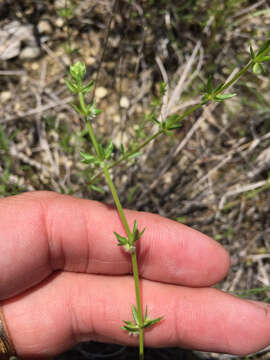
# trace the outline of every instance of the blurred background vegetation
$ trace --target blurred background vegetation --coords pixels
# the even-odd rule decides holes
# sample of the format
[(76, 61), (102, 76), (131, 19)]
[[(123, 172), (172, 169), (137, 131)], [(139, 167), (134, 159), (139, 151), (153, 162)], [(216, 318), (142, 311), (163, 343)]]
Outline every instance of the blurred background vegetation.
[[(79, 59), (87, 64), (87, 77), (96, 81), (95, 100), (102, 113), (93, 124), (100, 140), (106, 145), (112, 139), (115, 147), (114, 156), (117, 160), (121, 154), (121, 143), (126, 148), (133, 149), (157, 129), (146, 118), (160, 96), (160, 82), (168, 82), (168, 102), (174, 97), (169, 110), (173, 114), (180, 114), (198, 102), (210, 75), (217, 86), (249, 61), (249, 42), (256, 48), (270, 37), (270, 6), (268, 1), (240, 0), (140, 0), (136, 1), (84, 0), (0, 0), (0, 196), (4, 197), (31, 190), (49, 190), (102, 201), (112, 204), (111, 194), (101, 177), (99, 184), (103, 192), (95, 192), (90, 189), (90, 179), (95, 169), (88, 168), (80, 162), (79, 150), (89, 151), (90, 143), (84, 124), (70, 105), (72, 98), (64, 85), (69, 65)], [(160, 137), (147, 147), (140, 156), (111, 170), (124, 207), (157, 213), (193, 227), (209, 235), (228, 249), (232, 258), (231, 272), (218, 288), (255, 299), (270, 301), (270, 291), (270, 99), (269, 62), (264, 73), (255, 75), (249, 71), (232, 89), (238, 96), (221, 104), (209, 104), (188, 117), (181, 128), (169, 137)], [(223, 359), (225, 355), (207, 354), (188, 354), (177, 349), (148, 351), (147, 358), (174, 359), (198, 357)], [(94, 358), (93, 349), (99, 345), (91, 345), (86, 349), (76, 348), (73, 353), (62, 355), (61, 359), (74, 358)], [(115, 359), (133, 359), (133, 349), (110, 348), (107, 353), (116, 351)], [(265, 353), (253, 357), (263, 357)]]

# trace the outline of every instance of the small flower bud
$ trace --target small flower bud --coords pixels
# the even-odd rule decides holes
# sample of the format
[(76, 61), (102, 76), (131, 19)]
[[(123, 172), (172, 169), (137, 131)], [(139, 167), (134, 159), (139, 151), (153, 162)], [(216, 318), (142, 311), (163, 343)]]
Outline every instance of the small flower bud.
[(125, 251), (131, 254), (135, 253), (136, 249), (137, 248), (133, 245), (126, 244), (124, 247)]
[(128, 332), (128, 335), (131, 337), (138, 337), (139, 333), (138, 331), (136, 332)]

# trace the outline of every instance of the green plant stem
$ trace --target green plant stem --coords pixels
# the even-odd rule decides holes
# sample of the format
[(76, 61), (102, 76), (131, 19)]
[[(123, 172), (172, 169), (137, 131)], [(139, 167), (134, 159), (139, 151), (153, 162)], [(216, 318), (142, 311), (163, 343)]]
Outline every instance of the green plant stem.
[(240, 78), (253, 64), (254, 66), (254, 61), (250, 60), (244, 67), (244, 68), (238, 71), (231, 80), (224, 84), (219, 91), (216, 92), (215, 95), (219, 95), (220, 94), (228, 88)]
[[(87, 119), (86, 118), (86, 123), (89, 135), (93, 144), (97, 155), (100, 157), (100, 152), (97, 141), (96, 140), (91, 124), (89, 120)], [(86, 113), (86, 108), (84, 98), (82, 93), (81, 92), (78, 94), (80, 105), (82, 110)]]
[(202, 107), (204, 104), (205, 106), (205, 102), (200, 102), (200, 103), (194, 106), (183, 113), (177, 120), (177, 122), (180, 122), (181, 121), (186, 117)]
[[(139, 280), (139, 276), (137, 258), (136, 252), (131, 254), (133, 273), (135, 288), (136, 299), (138, 314), (140, 328), (139, 326), (139, 360), (143, 360), (144, 356), (144, 341), (143, 320), (143, 316), (142, 311), (140, 291)], [(110, 175), (109, 170), (105, 162), (104, 161), (103, 168), (104, 174), (108, 183), (113, 197), (118, 211), (126, 232), (129, 239), (131, 243), (132, 234), (127, 222), (124, 212), (122, 207), (116, 190)]]
[(143, 321), (143, 317), (141, 301), (140, 295), (139, 280), (137, 257), (136, 252), (135, 252), (131, 254), (134, 280), (136, 297), (136, 300), (138, 312), (139, 322), (140, 326), (139, 331), (139, 359), (142, 360), (144, 359), (144, 336)]
[(108, 167), (107, 166), (105, 162), (103, 164), (103, 171), (110, 189), (115, 203), (121, 219), (127, 235), (130, 242), (131, 242), (132, 238), (132, 233), (127, 222), (124, 212), (117, 193), (116, 189), (109, 173)]
[[(135, 289), (137, 309), (139, 321), (139, 359), (142, 360), (144, 359), (144, 338), (143, 319), (143, 315), (141, 303), (138, 266), (136, 251), (131, 254), (133, 274)], [(129, 241), (132, 246), (132, 232), (129, 226), (122, 206), (114, 184), (111, 178), (108, 167), (105, 161), (102, 161), (102, 169), (110, 189), (116, 206), (120, 217), (129, 240)], [(101, 156), (97, 141), (90, 122), (87, 118), (86, 121), (87, 126), (89, 135), (93, 144), (97, 155), (101, 158)], [(83, 95), (80, 91), (79, 95), (79, 99), (82, 110), (86, 109)]]
[(97, 141), (96, 140), (92, 127), (90, 121), (87, 120), (86, 123), (88, 130), (89, 135), (94, 146), (96, 153), (98, 156), (99, 158), (100, 156), (100, 152)]

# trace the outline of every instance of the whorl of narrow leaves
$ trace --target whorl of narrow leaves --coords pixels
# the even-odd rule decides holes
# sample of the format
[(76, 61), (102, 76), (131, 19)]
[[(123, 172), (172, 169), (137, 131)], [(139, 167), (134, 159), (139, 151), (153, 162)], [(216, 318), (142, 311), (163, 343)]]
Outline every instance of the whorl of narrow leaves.
[(93, 80), (89, 81), (86, 85), (83, 85), (83, 81), (85, 77), (86, 73), (86, 68), (85, 64), (79, 61), (72, 65), (71, 64), (70, 69), (71, 81), (67, 78), (65, 79), (67, 87), (72, 93), (77, 94), (81, 93), (84, 94), (89, 93), (92, 89), (94, 85), (94, 84)]
[(66, 78), (65, 80), (68, 88), (73, 94), (78, 94), (80, 99), (80, 106), (73, 104), (72, 105), (76, 112), (81, 115), (86, 117), (88, 119), (92, 119), (102, 112), (101, 110), (96, 108), (95, 103), (85, 105), (83, 99), (83, 95), (89, 93), (93, 89), (94, 85), (93, 80), (89, 81), (86, 85), (82, 84), (86, 74), (86, 67), (84, 63), (78, 61), (73, 65), (70, 66), (70, 73), (71, 79)]
[(139, 233), (138, 226), (136, 220), (134, 220), (133, 229), (131, 236), (132, 237), (124, 237), (115, 232), (114, 233), (118, 241), (118, 246), (124, 246), (124, 248), (127, 252), (132, 253), (134, 253), (136, 249), (135, 248), (135, 242), (139, 240), (142, 236), (145, 230), (145, 228), (140, 232)]
[(103, 148), (102, 144), (98, 143), (99, 155), (94, 155), (86, 153), (82, 151), (80, 151), (80, 154), (82, 157), (81, 163), (82, 162), (86, 164), (100, 165), (103, 161), (108, 160), (111, 158), (114, 147), (114, 146), (111, 140), (110, 142), (105, 149)]
[(143, 323), (144, 324), (140, 325), (138, 314), (138, 312), (135, 306), (133, 304), (132, 306), (132, 313), (134, 321), (124, 321), (125, 325), (121, 327), (122, 329), (126, 331), (131, 335), (137, 335), (140, 329), (141, 328), (145, 329), (157, 323), (163, 319), (163, 317), (164, 316), (153, 319), (148, 318), (147, 315), (147, 307), (146, 305), (146, 310), (143, 319)]
[(160, 108), (167, 90), (167, 84), (163, 82), (162, 81), (159, 85), (159, 89), (160, 95), (152, 100), (151, 105), (152, 109), (150, 113), (146, 116), (146, 120), (155, 123), (159, 127), (162, 132), (168, 135), (171, 135), (171, 131), (176, 129), (182, 127), (183, 123), (181, 122), (181, 118), (179, 114), (174, 114), (170, 116), (165, 119), (160, 120), (159, 118)]
[(121, 144), (120, 147), (120, 151), (122, 156), (126, 156), (126, 160), (131, 160), (135, 158), (136, 157), (140, 156), (142, 153), (139, 151), (134, 152), (130, 151), (127, 148), (126, 150), (123, 144)]
[(223, 86), (226, 84), (222, 83), (220, 84), (215, 88), (213, 88), (213, 81), (212, 77), (209, 77), (208, 81), (205, 88), (206, 92), (203, 96), (203, 100), (205, 103), (209, 101), (221, 102), (231, 98), (237, 95), (236, 93), (226, 94), (221, 94)]
[(77, 113), (81, 115), (86, 117), (91, 120), (101, 113), (101, 110), (96, 108), (96, 106), (94, 102), (93, 104), (89, 104), (87, 105), (83, 108), (78, 106), (74, 104), (72, 104), (72, 106)]
[(100, 160), (97, 157), (97, 156), (86, 153), (82, 151), (80, 151), (80, 154), (82, 158), (81, 162), (87, 164), (92, 164), (96, 165), (100, 164)]
[(183, 124), (181, 120), (181, 116), (178, 114), (174, 114), (168, 117), (166, 120), (162, 121), (158, 120), (158, 118), (153, 111), (146, 117), (147, 120), (153, 122), (159, 126), (160, 130), (161, 130), (168, 135), (170, 135), (172, 130), (174, 130), (183, 126)]
[(253, 65), (252, 69), (255, 74), (266, 73), (266, 72), (262, 64), (263, 62), (270, 61), (270, 57), (268, 54), (270, 50), (270, 40), (268, 40), (260, 47), (256, 54), (255, 53), (251, 44), (250, 45), (250, 54)]

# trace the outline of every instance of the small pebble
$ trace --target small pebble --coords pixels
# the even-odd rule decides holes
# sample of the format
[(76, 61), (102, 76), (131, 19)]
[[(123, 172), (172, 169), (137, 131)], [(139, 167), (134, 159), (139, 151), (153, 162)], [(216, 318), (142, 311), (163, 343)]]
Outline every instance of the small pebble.
[(35, 71), (39, 69), (40, 69), (40, 64), (37, 62), (35, 62), (31, 64), (31, 69)]
[(11, 99), (12, 96), (10, 91), (3, 91), (3, 93), (2, 91), (0, 95), (1, 101), (2, 102), (4, 103)]
[[(65, 7), (65, 1), (67, 0), (55, 0), (55, 5), (54, 3), (55, 7), (56, 8), (61, 8)], [(68, 3), (67, 5), (69, 5)]]
[(86, 58), (86, 61), (87, 65), (92, 65), (97, 62), (96, 61), (95, 57), (90, 56)]
[(56, 26), (60, 28), (64, 26), (64, 19), (59, 17), (59, 18), (56, 19), (55, 24)]
[(38, 58), (40, 54), (40, 49), (37, 47), (25, 47), (21, 52), (19, 56), (21, 60), (32, 60)]
[(101, 99), (105, 97), (108, 93), (108, 90), (106, 88), (102, 87), (98, 87), (96, 90), (96, 91), (95, 95), (97, 99)]
[(124, 96), (122, 97), (121, 97), (120, 101), (120, 105), (121, 107), (126, 109), (129, 108), (130, 104), (130, 103), (129, 99), (125, 96)]
[(116, 114), (112, 116), (114, 122), (116, 123), (120, 123), (121, 119), (121, 117), (117, 114)]
[(52, 27), (49, 22), (45, 20), (41, 20), (38, 24), (38, 31), (42, 34), (51, 34), (52, 32)]

